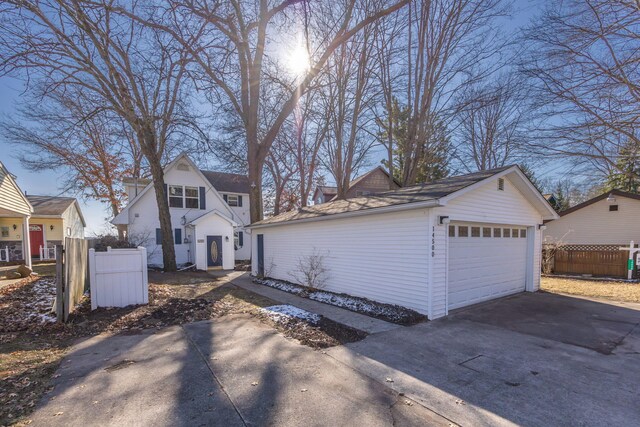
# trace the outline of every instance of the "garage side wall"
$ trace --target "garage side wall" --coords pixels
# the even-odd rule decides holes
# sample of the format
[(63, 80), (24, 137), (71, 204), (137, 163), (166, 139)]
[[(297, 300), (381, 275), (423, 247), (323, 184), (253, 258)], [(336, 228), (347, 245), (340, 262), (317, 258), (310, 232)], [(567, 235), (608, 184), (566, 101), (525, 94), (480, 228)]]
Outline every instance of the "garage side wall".
[(315, 253), (323, 256), (327, 274), (326, 290), (365, 297), (377, 301), (405, 306), (423, 313), (428, 314), (428, 262), (430, 239), (427, 209), (400, 212), (277, 226), (252, 230), (253, 241), (252, 272), (257, 275), (257, 235), (262, 234), (264, 238), (264, 255), (265, 275), (278, 279), (300, 283), (297, 272), (299, 261)]

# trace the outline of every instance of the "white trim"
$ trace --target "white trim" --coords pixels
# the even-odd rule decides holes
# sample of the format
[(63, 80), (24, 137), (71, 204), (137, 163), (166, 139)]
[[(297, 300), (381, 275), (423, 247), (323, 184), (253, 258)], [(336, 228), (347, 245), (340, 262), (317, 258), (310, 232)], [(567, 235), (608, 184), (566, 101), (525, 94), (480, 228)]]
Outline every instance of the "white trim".
[(226, 216), (219, 211), (215, 209), (212, 210), (207, 212), (190, 221), (184, 226), (195, 226), (205, 218), (213, 214), (218, 216), (230, 223), (233, 227), (237, 227), (238, 225), (237, 223), (230, 218)]
[(434, 199), (425, 202), (407, 203), (382, 207), (372, 208), (355, 211), (339, 213), (316, 217), (285, 221), (273, 223), (250, 225), (246, 226), (247, 229), (258, 229), (279, 226), (285, 226), (291, 224), (296, 224), (319, 221), (330, 220), (341, 218), (359, 216), (379, 214), (390, 212), (436, 207), (443, 206), (438, 199)]

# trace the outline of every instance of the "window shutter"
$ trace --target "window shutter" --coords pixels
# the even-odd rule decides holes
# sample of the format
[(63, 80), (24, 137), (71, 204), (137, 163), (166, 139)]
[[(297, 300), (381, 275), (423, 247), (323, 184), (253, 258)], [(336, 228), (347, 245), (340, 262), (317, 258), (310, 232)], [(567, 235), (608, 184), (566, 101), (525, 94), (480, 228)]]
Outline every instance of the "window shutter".
[(228, 199), (227, 194), (223, 194), (223, 198), (225, 202), (228, 202)]
[(164, 186), (164, 195), (167, 200), (168, 200), (168, 186), (166, 183), (162, 186)]
[(243, 232), (239, 232), (238, 235), (239, 242), (239, 246), (242, 247), (243, 245)]
[(238, 206), (241, 207), (242, 207), (242, 197), (240, 194), (238, 197)]
[(162, 231), (160, 228), (156, 228), (156, 245), (161, 245), (162, 243)]
[(175, 244), (182, 244), (181, 228), (177, 228), (174, 230), (174, 234)]
[(199, 199), (200, 209), (202, 210), (206, 209), (206, 199), (205, 194), (206, 192), (205, 187), (199, 187)]

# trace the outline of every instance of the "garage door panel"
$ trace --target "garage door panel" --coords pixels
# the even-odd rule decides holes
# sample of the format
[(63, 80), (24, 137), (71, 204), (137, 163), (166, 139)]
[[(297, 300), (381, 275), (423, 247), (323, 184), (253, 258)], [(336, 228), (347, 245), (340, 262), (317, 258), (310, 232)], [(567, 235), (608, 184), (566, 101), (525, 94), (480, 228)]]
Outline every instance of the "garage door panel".
[[(527, 248), (527, 238), (499, 237), (449, 237), (449, 308), (452, 309), (523, 291), (526, 283)], [(501, 226), (491, 225), (493, 227), (515, 228), (512, 226)]]

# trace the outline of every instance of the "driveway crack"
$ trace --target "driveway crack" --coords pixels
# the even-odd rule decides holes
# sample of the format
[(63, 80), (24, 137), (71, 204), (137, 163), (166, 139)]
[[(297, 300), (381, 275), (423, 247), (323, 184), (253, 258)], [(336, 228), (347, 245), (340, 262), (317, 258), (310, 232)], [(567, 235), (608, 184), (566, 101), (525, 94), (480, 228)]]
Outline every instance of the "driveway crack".
[(223, 384), (217, 376), (209, 363), (207, 358), (196, 344), (191, 338), (184, 327), (182, 325), (180, 326), (185, 335), (190, 346), (194, 348), (207, 367), (211, 375), (231, 404), (244, 426), (248, 426), (249, 424), (247, 420), (243, 416)]

